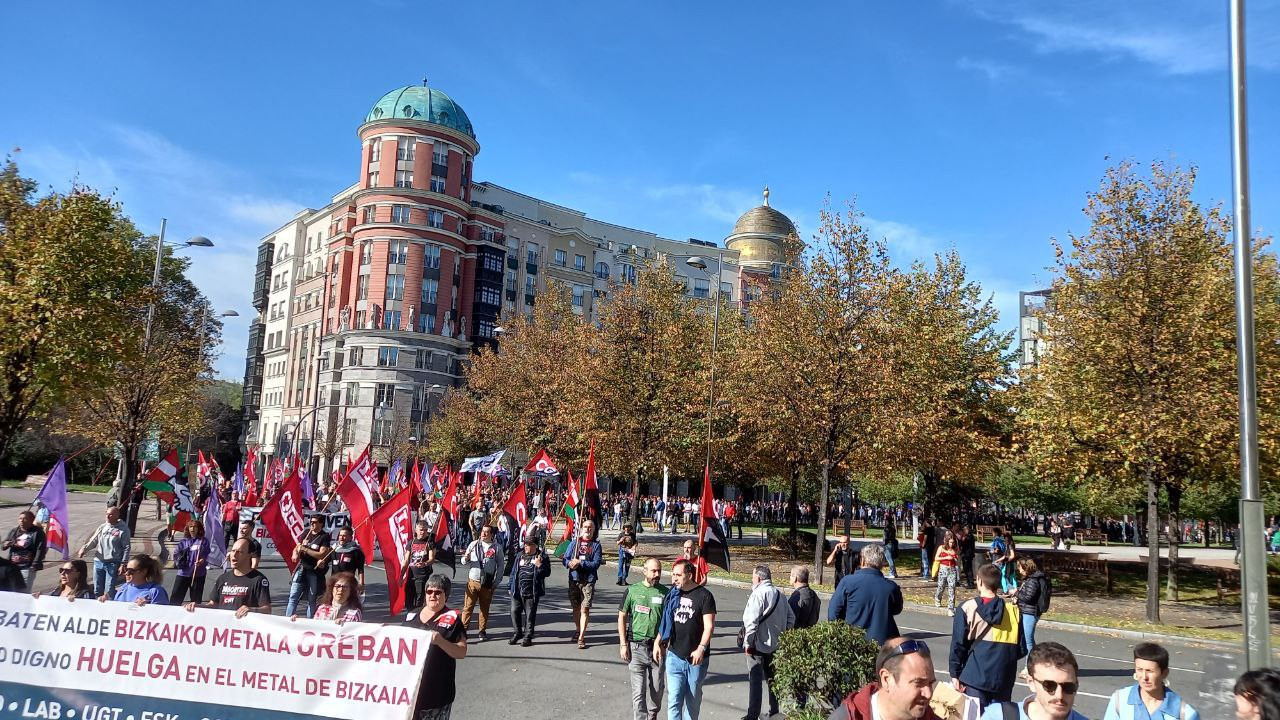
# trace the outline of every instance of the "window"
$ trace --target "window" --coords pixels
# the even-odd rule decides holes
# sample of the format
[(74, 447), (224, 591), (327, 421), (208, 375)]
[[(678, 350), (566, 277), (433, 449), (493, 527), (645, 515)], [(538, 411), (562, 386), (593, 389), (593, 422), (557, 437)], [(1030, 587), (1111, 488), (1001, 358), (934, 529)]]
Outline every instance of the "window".
[(358, 404), (358, 384), (354, 382), (349, 382), (345, 384), (345, 390), (344, 405), (351, 406)]
[(379, 187), (379, 174), (378, 170), (370, 169), (368, 176), (368, 187)]
[(427, 214), (427, 225), (434, 228), (443, 228), (444, 224), (444, 215), (442, 211), (436, 210), (429, 210)]
[(362, 365), (362, 347), (356, 346), (350, 348), (348, 352), (348, 366), (358, 366)]
[(364, 328), (365, 324), (365, 319), (366, 315), (364, 310), (359, 310), (356, 312), (355, 323), (355, 328), (358, 329)]
[(575, 308), (581, 309), (584, 305), (584, 297), (586, 288), (579, 285), (574, 285), (572, 292), (572, 301)]
[(421, 301), (424, 305), (435, 304), (437, 301), (438, 287), (438, 281), (433, 279), (424, 279), (422, 284), (421, 295)]
[(595, 273), (597, 278), (607, 280), (609, 277), (609, 266), (604, 262), (597, 262), (595, 268)]
[(362, 222), (365, 224), (370, 224), (375, 222), (376, 210), (376, 205), (368, 205), (363, 208)]
[(388, 274), (386, 280), (385, 300), (389, 302), (403, 299), (405, 280), (405, 276), (401, 274)]
[(361, 265), (367, 265), (371, 263), (372, 259), (372, 242), (365, 242), (362, 247), (361, 252)]
[(409, 206), (405, 205), (392, 205), (391, 220), (392, 222), (401, 223), (410, 223), (410, 213)]
[(391, 420), (385, 419), (375, 420), (373, 424), (373, 439), (372, 444), (376, 446), (386, 446), (391, 444), (392, 440), (392, 424)]
[(566, 252), (562, 249), (556, 249), (554, 252), (554, 264), (563, 268), (566, 264)]
[(374, 138), (370, 144), (370, 163), (375, 164), (380, 162), (381, 150), (381, 138)]
[(394, 392), (395, 386), (391, 384), (377, 384), (375, 390), (375, 396), (374, 407), (379, 408), (384, 407), (389, 409), (394, 407)]
[(389, 264), (404, 264), (407, 258), (408, 240), (394, 240), (389, 243), (389, 256), (388, 260)]
[(424, 249), (424, 269), (439, 269), (440, 265), (440, 248), (437, 246), (426, 246)]
[(415, 354), (415, 369), (429, 369), (429, 362), (430, 352), (426, 350), (418, 350)]
[(636, 279), (635, 269), (634, 265), (628, 264), (621, 264), (619, 267), (619, 280), (634, 284)]
[(728, 301), (732, 301), (732, 284), (727, 282), (720, 282), (720, 295), (722, 300)]
[(527, 244), (527, 262), (531, 264), (537, 263), (539, 246), (535, 243), (531, 242)]
[(440, 165), (447, 165), (448, 159), (448, 146), (443, 143), (436, 143), (433, 148), (433, 163)]
[(497, 306), (500, 305), (500, 292), (495, 289), (487, 287), (479, 287), (476, 292), (476, 301), (480, 303)]
[(525, 289), (525, 294), (531, 296), (535, 294), (536, 285), (535, 278), (526, 276)]
[(514, 292), (516, 288), (516, 278), (514, 274), (506, 276), (506, 289), (509, 291)]
[(488, 242), (494, 242), (496, 238), (496, 232), (491, 228), (482, 226), (480, 234), (481, 239)]
[(411, 161), (415, 159), (416, 140), (411, 138), (397, 138), (397, 160), (404, 161)]
[(479, 337), (490, 338), (494, 337), (494, 330), (496, 326), (494, 322), (489, 320), (481, 320), (478, 322), (477, 333)]
[(502, 258), (497, 255), (489, 253), (482, 254), (482, 267), (486, 270), (501, 272), (503, 271), (502, 264)]
[(368, 291), (368, 285), (369, 275), (361, 275), (358, 279), (357, 300), (363, 300), (367, 299)]
[(397, 170), (395, 174), (395, 187), (402, 188), (411, 188), (413, 183), (413, 172), (409, 170)]
[(343, 425), (343, 445), (349, 445), (353, 444), (354, 436), (355, 422), (355, 418), (345, 418)]
[(693, 295), (698, 298), (709, 298), (709, 281), (705, 278), (695, 278), (694, 281)]
[(446, 193), (446, 179), (435, 175), (432, 175), (430, 179), (430, 191), (438, 193)]
[(399, 330), (401, 327), (401, 310), (384, 310), (383, 329), (394, 330)]
[(574, 266), (575, 270), (580, 271), (585, 271), (586, 258), (582, 255), (575, 255), (575, 259)]
[(424, 314), (419, 315), (419, 328), (420, 332), (429, 333), (434, 333), (435, 329), (435, 316), (431, 314)]

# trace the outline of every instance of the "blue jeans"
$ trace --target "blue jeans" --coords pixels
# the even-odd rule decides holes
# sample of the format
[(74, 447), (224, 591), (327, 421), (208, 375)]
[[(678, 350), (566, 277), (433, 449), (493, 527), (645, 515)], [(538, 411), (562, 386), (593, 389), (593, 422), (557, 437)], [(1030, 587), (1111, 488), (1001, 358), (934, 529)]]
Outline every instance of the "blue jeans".
[(922, 548), (920, 551), (922, 563), (922, 577), (926, 578), (930, 577), (930, 557), (928, 551)]
[(118, 573), (119, 566), (118, 562), (105, 561), (100, 558), (94, 558), (94, 591), (96, 596), (106, 595), (109, 599), (113, 599), (120, 580)]
[(693, 665), (688, 661), (679, 657), (676, 653), (668, 651), (666, 655), (666, 679), (668, 699), (668, 720), (698, 720), (704, 682), (708, 671), (709, 657), (705, 658), (701, 664)]
[(627, 581), (632, 562), (633, 556), (629, 553), (620, 553), (619, 555), (617, 579), (623, 582)]
[(894, 555), (889, 545), (885, 544), (884, 547), (885, 558), (887, 562), (889, 571), (889, 576), (892, 577), (896, 576), (896, 569), (894, 561)]
[(1024, 638), (1024, 646), (1029, 654), (1035, 644), (1034, 633), (1036, 625), (1038, 621), (1038, 616), (1026, 613), (1021, 614), (1021, 621)]
[(305, 617), (309, 618), (313, 617), (319, 599), (324, 590), (324, 578), (322, 574), (303, 568), (299, 568), (294, 577), (291, 585), (285, 614), (286, 618), (294, 615), (304, 594), (307, 596)]

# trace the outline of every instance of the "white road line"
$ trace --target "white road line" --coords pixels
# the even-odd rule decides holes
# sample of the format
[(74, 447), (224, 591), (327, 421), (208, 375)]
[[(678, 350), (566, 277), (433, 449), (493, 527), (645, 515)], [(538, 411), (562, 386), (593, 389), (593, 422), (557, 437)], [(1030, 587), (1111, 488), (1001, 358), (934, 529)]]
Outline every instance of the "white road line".
[[(1081, 695), (1100, 699), (1109, 700), (1111, 696), (1109, 695), (1102, 695), (1086, 692), (1082, 690), (1077, 690), (1077, 696)], [(948, 672), (935, 668), (935, 675), (943, 675), (950, 676)]]
[[(1072, 651), (1076, 657), (1104, 660), (1119, 663), (1125, 665), (1132, 664), (1133, 659), (1119, 659), (1101, 656), (1096, 656)], [(1176, 667), (1171, 665), (1170, 670), (1200, 674), (1205, 674), (1207, 671)], [(903, 626), (899, 626), (900, 630), (906, 631), (932, 633), (937, 632), (933, 630)]]

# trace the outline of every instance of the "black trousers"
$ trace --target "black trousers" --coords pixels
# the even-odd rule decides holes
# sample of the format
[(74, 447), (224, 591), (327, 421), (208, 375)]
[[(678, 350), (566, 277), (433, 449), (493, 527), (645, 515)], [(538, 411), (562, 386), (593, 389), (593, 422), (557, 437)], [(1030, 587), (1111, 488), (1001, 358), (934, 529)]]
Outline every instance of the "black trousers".
[(409, 609), (421, 607), (425, 604), (425, 585), (431, 574), (431, 566), (427, 566), (424, 573), (411, 568), (406, 584), (406, 596), (405, 607)]
[(197, 603), (203, 602), (203, 591), (207, 575), (201, 575), (192, 577), (177, 575), (173, 587), (170, 593), (170, 604), (175, 605), (182, 605), (186, 596), (190, 591), (190, 601)]
[(539, 600), (538, 596), (522, 597), (514, 594), (511, 598), (510, 614), (513, 627), (517, 637), (527, 635), (529, 639), (533, 637), (536, 625), (537, 611)]

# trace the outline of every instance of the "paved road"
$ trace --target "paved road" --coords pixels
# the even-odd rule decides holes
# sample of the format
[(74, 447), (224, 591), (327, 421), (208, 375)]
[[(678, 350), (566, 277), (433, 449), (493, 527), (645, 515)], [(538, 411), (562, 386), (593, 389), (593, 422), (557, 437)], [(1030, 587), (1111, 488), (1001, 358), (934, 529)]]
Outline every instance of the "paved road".
[[(537, 718), (580, 717), (630, 719), (628, 673), (617, 656), (616, 611), (623, 589), (612, 584), (613, 572), (606, 572), (597, 588), (596, 609), (587, 650), (576, 650), (568, 607), (565, 571), (557, 565), (548, 581), (548, 594), (539, 608), (539, 640), (530, 648), (507, 645), (510, 629), (507, 597), (500, 593), (494, 598), (490, 641), (472, 643), (468, 658), (458, 665), (459, 693), (454, 716), (465, 718), (514, 714)], [(745, 588), (710, 586), (716, 597), (719, 612), (704, 703), (704, 718), (737, 718), (743, 715), (746, 697), (745, 665), (740, 655), (732, 649), (747, 594)], [(1109, 693), (1131, 681), (1131, 640), (1096, 633), (1043, 630), (1037, 633), (1037, 639), (1061, 641), (1076, 652), (1081, 666), (1082, 691), (1076, 707), (1090, 718), (1101, 718)], [(1220, 680), (1229, 684), (1238, 672), (1238, 661), (1195, 645), (1171, 644), (1173, 687), (1194, 698), (1200, 689)], [(907, 611), (897, 618), (903, 633), (928, 641), (934, 654), (940, 677), (944, 680), (952, 619), (927, 612)], [(70, 504), (73, 542), (78, 542), (100, 521), (103, 496), (73, 494)], [(385, 579), (380, 569), (370, 569), (367, 603), (374, 609), (369, 619), (387, 621)], [(287, 591), (288, 575), (281, 561), (268, 561), (262, 566), (272, 580), (276, 610), (282, 613)], [(0, 489), (0, 502), (32, 497), (33, 491)], [(1231, 710), (1201, 707), (1203, 717), (1226, 717)], [(52, 582), (52, 572), (45, 570), (36, 584), (41, 587)], [(449, 604), (461, 605), (461, 590), (456, 586)], [(140, 528), (154, 532), (158, 524), (144, 519)]]

